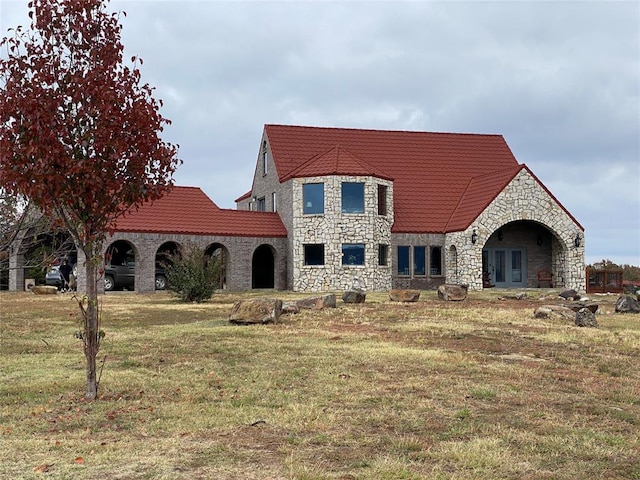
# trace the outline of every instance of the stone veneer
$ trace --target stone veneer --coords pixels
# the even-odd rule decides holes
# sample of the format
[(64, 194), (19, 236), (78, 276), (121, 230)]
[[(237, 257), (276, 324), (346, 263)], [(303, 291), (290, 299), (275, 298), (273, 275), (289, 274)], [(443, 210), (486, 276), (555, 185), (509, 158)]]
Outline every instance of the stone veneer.
[[(292, 230), (296, 235), (290, 235), (291, 242), (292, 286), (293, 291), (326, 291), (346, 289), (352, 287), (356, 276), (368, 291), (385, 291), (391, 288), (392, 269), (391, 252), (391, 227), (393, 223), (393, 182), (369, 176), (348, 176), (335, 175), (327, 176), (292, 179)], [(364, 214), (342, 213), (341, 202), (341, 182), (364, 182)], [(324, 214), (303, 215), (303, 187), (304, 183), (324, 183)], [(365, 244), (365, 265), (342, 265), (342, 244)], [(325, 249), (325, 265), (313, 266), (304, 265), (304, 244), (323, 244)], [(387, 186), (387, 216), (378, 215), (377, 185)], [(378, 266), (378, 247), (381, 243), (388, 246), (389, 254), (386, 266)]]
[[(551, 268), (558, 286), (584, 291), (586, 286), (584, 263), (585, 243), (582, 229), (526, 169), (522, 169), (515, 177), (465, 231), (447, 233), (445, 243), (447, 274), (447, 282), (466, 284), (472, 289), (482, 289), (482, 249), (491, 235), (506, 224), (519, 221), (531, 221), (541, 224), (551, 232)], [(479, 235), (475, 245), (470, 241), (474, 230)], [(578, 234), (581, 239), (581, 245), (575, 248), (574, 241)]]

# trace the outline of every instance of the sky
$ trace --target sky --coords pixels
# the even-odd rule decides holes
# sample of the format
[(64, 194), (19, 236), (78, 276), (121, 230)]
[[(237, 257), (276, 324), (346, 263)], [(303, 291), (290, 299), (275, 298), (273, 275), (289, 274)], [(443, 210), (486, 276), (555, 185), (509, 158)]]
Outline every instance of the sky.
[[(640, 265), (640, 2), (636, 1), (319, 1), (203, 1), (111, 0), (108, 11), (124, 11), (122, 40), (126, 59), (135, 54), (143, 59), (142, 80), (156, 88), (154, 97), (164, 100), (163, 115), (172, 121), (162, 139), (180, 145), (179, 156), (184, 161), (174, 176), (178, 185), (199, 186), (221, 208), (235, 208), (235, 199), (250, 190), (264, 124), (279, 124), (395, 130), (502, 134), (519, 162), (526, 164), (585, 229), (586, 263), (609, 259), (619, 264)], [(27, 0), (0, 0), (0, 34), (17, 25), (29, 26)]]

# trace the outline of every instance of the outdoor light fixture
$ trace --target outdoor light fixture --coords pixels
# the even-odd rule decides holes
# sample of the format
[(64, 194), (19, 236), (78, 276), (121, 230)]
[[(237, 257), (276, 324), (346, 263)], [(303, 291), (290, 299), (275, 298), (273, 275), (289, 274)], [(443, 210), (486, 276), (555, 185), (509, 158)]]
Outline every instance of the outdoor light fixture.
[(581, 246), (582, 240), (580, 234), (578, 233), (575, 238), (574, 243), (575, 247), (578, 248)]
[(543, 239), (541, 235), (540, 234), (537, 238), (536, 242), (538, 246), (541, 246), (543, 243)]
[(503, 240), (503, 233), (502, 231), (498, 231), (498, 240), (501, 241)]
[(475, 229), (474, 229), (472, 234), (471, 237), (472, 244), (476, 244), (476, 243), (478, 239), (478, 235)]

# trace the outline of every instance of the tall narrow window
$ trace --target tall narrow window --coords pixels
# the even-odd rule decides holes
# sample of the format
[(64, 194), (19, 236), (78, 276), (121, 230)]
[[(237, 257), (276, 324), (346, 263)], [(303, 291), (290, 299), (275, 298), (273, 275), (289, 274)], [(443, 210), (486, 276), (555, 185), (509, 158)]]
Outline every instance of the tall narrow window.
[(324, 183), (308, 183), (303, 185), (303, 214), (320, 214), (324, 213)]
[(409, 271), (409, 263), (410, 251), (409, 246), (398, 246), (397, 249), (398, 258), (397, 265), (397, 271), (398, 275), (403, 275), (408, 276), (410, 272)]
[(438, 276), (442, 275), (442, 247), (438, 246), (432, 246), (430, 250), (430, 275), (434, 276)]
[(342, 182), (342, 213), (364, 213), (364, 183), (358, 182)]
[(276, 192), (273, 192), (272, 195), (272, 211), (275, 212), (277, 211), (277, 199)]
[(387, 266), (388, 264), (388, 256), (389, 246), (385, 244), (379, 244), (378, 247), (378, 265), (381, 266)]
[(266, 211), (266, 204), (265, 197), (262, 197), (257, 199), (257, 210), (262, 212)]
[(264, 143), (263, 141), (262, 152), (262, 161), (263, 175), (267, 175), (268, 171), (268, 162), (267, 149), (267, 145), (266, 140)]
[(304, 265), (324, 265), (324, 244), (304, 244)]
[(387, 215), (387, 192), (388, 188), (386, 185), (382, 185), (378, 184), (378, 215), (385, 216)]
[(422, 246), (414, 246), (414, 275), (418, 276), (422, 276), (426, 275), (426, 247)]
[(343, 244), (342, 249), (342, 265), (364, 265), (365, 255), (365, 248), (364, 244)]

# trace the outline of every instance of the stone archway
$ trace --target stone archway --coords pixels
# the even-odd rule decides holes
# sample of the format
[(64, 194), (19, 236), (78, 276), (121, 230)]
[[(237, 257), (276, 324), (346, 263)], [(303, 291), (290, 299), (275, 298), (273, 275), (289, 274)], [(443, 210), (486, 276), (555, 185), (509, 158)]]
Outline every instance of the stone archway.
[(166, 270), (175, 260), (175, 259), (180, 257), (182, 248), (179, 243), (172, 241), (167, 241), (158, 247), (155, 257), (155, 290), (164, 290), (167, 286), (167, 275)]
[(252, 257), (252, 289), (271, 289), (275, 287), (275, 250), (269, 245), (263, 244), (256, 248)]
[(229, 251), (223, 244), (217, 243), (213, 243), (206, 248), (205, 253), (205, 258), (219, 262), (219, 272), (217, 289), (227, 289), (227, 272), (229, 256)]
[(108, 245), (106, 250), (105, 259), (104, 290), (107, 291), (118, 289), (135, 290), (135, 279), (137, 271), (136, 263), (137, 257), (137, 253), (133, 244), (126, 240), (117, 240)]

